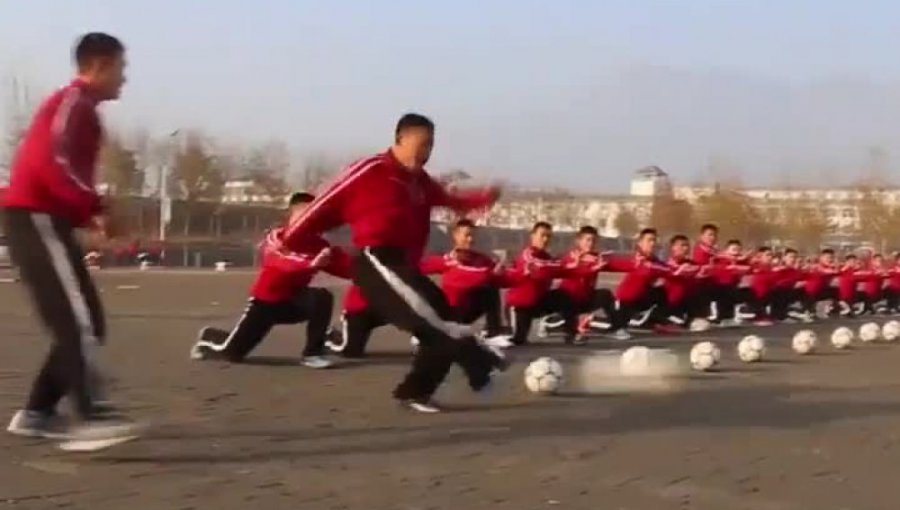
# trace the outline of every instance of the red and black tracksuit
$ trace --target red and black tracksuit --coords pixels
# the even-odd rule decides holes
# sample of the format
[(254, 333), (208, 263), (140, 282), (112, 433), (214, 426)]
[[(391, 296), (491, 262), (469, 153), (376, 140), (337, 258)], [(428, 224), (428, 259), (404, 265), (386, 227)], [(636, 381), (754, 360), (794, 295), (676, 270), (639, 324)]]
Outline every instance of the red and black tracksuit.
[(702, 290), (701, 286), (705, 283), (702, 279), (698, 278), (701, 268), (690, 259), (686, 257), (670, 257), (666, 262), (670, 272), (662, 276), (663, 288), (666, 298), (662, 306), (658, 306), (654, 316), (654, 321), (658, 324), (667, 324), (672, 318), (682, 323), (695, 314), (697, 308), (696, 303)]
[(360, 251), (353, 266), (354, 281), (371, 308), (380, 319), (416, 336), (421, 341), (411, 370), (394, 392), (395, 398), (420, 400), (429, 398), (445, 378), (453, 362), (458, 362), (466, 372), (472, 389), (479, 389), (490, 381), (490, 371), (503, 360), (478, 344), (468, 327), (458, 323), (442, 291), (419, 267), (430, 229), (430, 215), (433, 207), (448, 207), (461, 212), (490, 207), (497, 197), (493, 189), (470, 192), (449, 192), (423, 170), (405, 168), (390, 151), (358, 161), (341, 173), (285, 230), (284, 241), (289, 247), (301, 246), (305, 239), (344, 224), (350, 225), (353, 245)]
[(749, 291), (741, 288), (741, 283), (745, 275), (749, 273), (751, 268), (747, 259), (740, 257), (731, 257), (726, 254), (720, 254), (713, 258), (713, 262), (708, 270), (709, 300), (716, 305), (715, 321), (730, 320), (735, 318), (735, 306), (747, 300)]
[(773, 296), (771, 302), (771, 314), (773, 319), (781, 321), (788, 318), (790, 311), (790, 306), (795, 303), (801, 303), (805, 309), (806, 305), (804, 284), (809, 276), (807, 271), (795, 266), (778, 266), (773, 291)]
[(882, 267), (877, 267), (870, 265), (866, 272), (861, 278), (861, 297), (864, 304), (864, 311), (871, 313), (875, 313), (875, 305), (885, 298), (884, 285), (889, 276), (888, 271)]
[[(262, 265), (259, 274), (251, 290), (251, 297), (242, 315), (230, 332), (208, 328), (196, 346), (204, 351), (207, 357), (218, 357), (233, 362), (240, 362), (260, 343), (275, 325), (307, 323), (306, 345), (303, 356), (317, 356), (323, 354), (334, 301), (333, 295), (327, 289), (308, 286), (314, 276), (320, 269), (342, 278), (350, 278), (350, 257), (340, 249), (331, 247), (322, 237), (305, 238), (302, 247), (289, 251), (282, 243), (283, 229), (272, 229), (260, 245)], [(328, 249), (328, 262), (322, 267), (313, 265), (315, 258)]]
[(900, 264), (896, 264), (887, 270), (887, 281), (884, 292), (887, 303), (888, 310), (892, 312), (897, 312), (900, 308)]
[(611, 257), (606, 267), (608, 271), (625, 273), (624, 277), (615, 290), (616, 304), (615, 309), (611, 314), (611, 323), (610, 330), (614, 331), (627, 328), (634, 315), (654, 307), (666, 306), (666, 294), (662, 287), (656, 286), (657, 281), (671, 273), (671, 268), (652, 254), (644, 254), (639, 252), (630, 257)]
[(820, 301), (831, 301), (833, 305), (833, 311), (837, 312), (839, 309), (837, 305), (838, 299), (838, 293), (836, 288), (832, 285), (840, 271), (836, 266), (817, 263), (807, 270), (806, 279), (803, 286), (804, 298), (804, 308), (807, 313), (814, 314), (816, 311), (816, 304)]
[(531, 326), (534, 319), (553, 314), (559, 314), (563, 318), (568, 341), (573, 340), (577, 327), (577, 314), (574, 303), (568, 293), (560, 289), (551, 289), (554, 280), (563, 277), (566, 273), (562, 261), (554, 257), (544, 250), (533, 247), (527, 247), (519, 254), (507, 276), (510, 287), (506, 296), (506, 303), (509, 313), (509, 322), (512, 327), (512, 342), (518, 345), (527, 343)]
[(457, 319), (464, 324), (472, 324), (481, 317), (485, 317), (485, 335), (491, 337), (501, 334), (502, 325), (500, 288), (505, 280), (504, 271), (498, 267), (498, 262), (486, 255), (474, 250), (455, 249), (444, 255), (425, 256), (421, 264), (422, 272), (430, 275), (437, 274), (441, 275), (441, 287)]
[(4, 229), (12, 261), (18, 268), (22, 281), (29, 290), (40, 318), (53, 336), (53, 346), (33, 386), (26, 409), (50, 414), (64, 395), (72, 397), (76, 414), (83, 418), (90, 415), (92, 408), (90, 377), (97, 372), (95, 349), (106, 335), (104, 315), (98, 294), (85, 266), (82, 250), (75, 237), (75, 230), (88, 224), (93, 216), (103, 211), (101, 199), (95, 190), (95, 170), (102, 137), (101, 122), (97, 112), (98, 97), (86, 83), (76, 80), (49, 96), (39, 107), (12, 163), (9, 186), (2, 195)]

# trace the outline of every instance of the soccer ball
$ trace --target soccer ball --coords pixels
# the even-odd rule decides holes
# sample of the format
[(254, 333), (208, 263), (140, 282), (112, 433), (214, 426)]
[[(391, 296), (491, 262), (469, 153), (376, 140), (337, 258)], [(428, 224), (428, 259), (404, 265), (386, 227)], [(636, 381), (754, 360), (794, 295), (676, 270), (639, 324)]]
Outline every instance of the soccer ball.
[(525, 385), (529, 391), (534, 393), (551, 394), (556, 393), (561, 387), (563, 382), (564, 372), (561, 364), (552, 358), (548, 357), (541, 357), (529, 364), (525, 371)]
[(762, 359), (765, 353), (765, 341), (760, 337), (753, 334), (742, 339), (737, 346), (738, 357), (744, 362), (750, 363), (758, 361)]
[(876, 341), (880, 338), (881, 334), (881, 329), (877, 323), (871, 322), (865, 324), (861, 326), (859, 332), (859, 336), (860, 340), (867, 343)]
[(642, 346), (634, 346), (624, 351), (620, 358), (620, 370), (622, 375), (631, 376), (640, 376), (647, 375), (650, 369), (652, 353), (649, 348)]
[(690, 352), (690, 361), (692, 368), (698, 371), (706, 371), (714, 367), (720, 361), (721, 355), (720, 349), (712, 342), (704, 341), (694, 345)]
[(831, 336), (832, 345), (837, 349), (846, 349), (852, 344), (854, 337), (853, 331), (847, 327), (840, 327), (835, 329)]
[(884, 324), (882, 331), (882, 337), (887, 341), (894, 341), (900, 338), (900, 322), (893, 320)]
[(792, 347), (795, 352), (802, 355), (808, 354), (815, 350), (817, 342), (817, 335), (811, 330), (801, 330), (795, 334), (792, 340)]

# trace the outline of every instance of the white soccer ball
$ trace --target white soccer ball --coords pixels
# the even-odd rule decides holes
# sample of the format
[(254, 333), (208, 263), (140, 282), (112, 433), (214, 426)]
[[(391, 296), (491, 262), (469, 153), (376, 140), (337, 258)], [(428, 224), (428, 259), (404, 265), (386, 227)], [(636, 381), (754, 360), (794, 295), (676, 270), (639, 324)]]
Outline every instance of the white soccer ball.
[(891, 320), (884, 324), (882, 331), (882, 337), (887, 341), (894, 341), (900, 338), (900, 322), (895, 320)]
[(817, 336), (813, 330), (801, 330), (795, 334), (792, 340), (792, 347), (795, 352), (802, 355), (809, 354), (815, 350), (817, 343)]
[(651, 361), (652, 353), (649, 348), (642, 346), (634, 346), (624, 351), (620, 358), (620, 370), (622, 375), (629, 376), (643, 376), (648, 374), (651, 370)]
[(753, 334), (742, 339), (737, 346), (738, 357), (744, 362), (750, 363), (760, 361), (763, 357), (765, 353), (765, 341), (760, 337)]
[(690, 362), (693, 369), (700, 371), (706, 371), (717, 365), (721, 358), (721, 351), (713, 342), (705, 341), (694, 345), (690, 352)]
[(865, 324), (861, 326), (859, 332), (859, 336), (860, 340), (867, 343), (876, 341), (880, 339), (881, 335), (881, 328), (877, 323), (871, 322)]
[(853, 331), (847, 327), (840, 327), (835, 329), (831, 336), (832, 345), (837, 349), (846, 349), (852, 344), (854, 337)]
[(711, 324), (709, 320), (701, 318), (697, 318), (691, 321), (689, 328), (691, 332), (703, 332), (707, 331), (711, 329)]
[(525, 371), (525, 385), (529, 391), (534, 393), (549, 394), (556, 393), (560, 388), (564, 380), (564, 373), (562, 365), (551, 357), (541, 357), (529, 364)]

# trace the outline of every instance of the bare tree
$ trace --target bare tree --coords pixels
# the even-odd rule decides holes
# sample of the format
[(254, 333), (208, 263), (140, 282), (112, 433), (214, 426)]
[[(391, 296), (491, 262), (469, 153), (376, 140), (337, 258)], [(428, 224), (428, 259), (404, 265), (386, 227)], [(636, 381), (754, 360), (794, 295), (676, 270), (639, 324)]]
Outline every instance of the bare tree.
[(631, 238), (637, 234), (640, 228), (640, 224), (638, 219), (632, 211), (623, 208), (616, 217), (614, 223), (620, 237)]
[(290, 168), (290, 154), (286, 146), (280, 142), (271, 142), (251, 150), (243, 163), (245, 177), (249, 177), (262, 189), (265, 194), (275, 200), (282, 198), (288, 193), (287, 179)]
[(297, 184), (302, 190), (312, 191), (316, 190), (338, 171), (340, 165), (331, 159), (321, 154), (316, 154), (306, 158), (299, 169)]
[(697, 212), (697, 218), (701, 223), (710, 222), (719, 225), (723, 236), (737, 238), (753, 243), (765, 242), (771, 239), (773, 232), (772, 226), (766, 222), (764, 215), (752, 205), (748, 197), (740, 192), (721, 188), (711, 195), (702, 197), (698, 203)]
[(669, 196), (654, 196), (651, 208), (650, 221), (650, 225), (657, 229), (661, 234), (685, 234), (694, 230), (694, 213), (692, 205), (689, 202)]
[(121, 137), (115, 134), (111, 134), (106, 137), (100, 156), (100, 164), (102, 179), (107, 185), (109, 194), (116, 196), (126, 196), (140, 193), (143, 187), (144, 177), (143, 169), (139, 167), (136, 152), (126, 147)]
[(190, 232), (191, 217), (196, 203), (203, 200), (221, 201), (224, 182), (224, 176), (216, 160), (203, 137), (197, 133), (187, 134), (183, 147), (176, 153), (170, 181), (174, 187), (173, 191), (185, 201), (185, 212), (184, 235), (188, 236)]
[(782, 208), (779, 225), (781, 238), (803, 252), (811, 253), (820, 249), (826, 236), (830, 230), (826, 210), (821, 203), (813, 201), (807, 202), (790, 202)]

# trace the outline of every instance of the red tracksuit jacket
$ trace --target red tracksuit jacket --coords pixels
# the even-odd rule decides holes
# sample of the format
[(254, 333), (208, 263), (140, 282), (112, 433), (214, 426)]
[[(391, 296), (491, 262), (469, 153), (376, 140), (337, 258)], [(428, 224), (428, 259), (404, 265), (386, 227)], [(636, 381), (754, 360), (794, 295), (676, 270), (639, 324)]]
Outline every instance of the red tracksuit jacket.
[(10, 183), (3, 196), (3, 206), (43, 213), (69, 220), (75, 227), (85, 225), (91, 217), (101, 211), (101, 201), (95, 189), (95, 168), (102, 137), (101, 123), (96, 111), (97, 101), (85, 83), (76, 80), (53, 94), (39, 107), (17, 153), (11, 169)]
[(835, 278), (839, 273), (839, 269), (831, 264), (831, 266), (820, 264), (813, 265), (812, 270), (808, 271), (804, 289), (807, 295), (814, 298), (821, 296), (826, 289), (830, 288)]
[(515, 261), (514, 265), (509, 273), (510, 287), (506, 297), (507, 306), (524, 309), (536, 307), (548, 292), (554, 280), (562, 275), (563, 267), (561, 261), (555, 258), (546, 251), (532, 247), (526, 247)]
[(870, 266), (867, 270), (867, 274), (861, 278), (862, 284), (862, 291), (870, 300), (877, 301), (881, 298), (885, 280), (888, 278), (888, 272), (883, 268), (877, 268)]
[(659, 279), (670, 273), (670, 268), (653, 255), (648, 255), (637, 253), (631, 257), (615, 257), (610, 259), (606, 270), (614, 272), (622, 272), (626, 273), (623, 279), (619, 284), (615, 292), (617, 300), (628, 305), (638, 303), (645, 299), (652, 288)]
[(693, 261), (687, 258), (670, 258), (665, 262), (671, 272), (665, 275), (663, 279), (663, 286), (666, 292), (667, 301), (670, 306), (678, 306), (684, 303), (686, 299), (696, 291), (698, 286), (698, 280), (697, 275), (700, 269), (699, 265), (689, 270), (684, 270), (677, 274), (674, 273), (678, 268), (686, 264), (694, 265)]
[(473, 291), (489, 286), (497, 285), (498, 276), (494, 273), (497, 263), (491, 257), (473, 250), (462, 250), (456, 249), (444, 255), (425, 256), (420, 265), (423, 274), (442, 274), (441, 287), (451, 307), (465, 307), (469, 305), (469, 297)]
[(717, 255), (714, 259), (714, 264), (710, 272), (710, 276), (712, 281), (721, 286), (732, 287), (736, 287), (740, 285), (744, 276), (750, 272), (750, 262), (743, 258), (734, 259), (726, 255)]
[(895, 264), (888, 269), (888, 280), (887, 287), (895, 292), (900, 290), (900, 265)]
[(843, 266), (838, 277), (838, 291), (840, 300), (848, 303), (852, 303), (856, 301), (856, 292), (860, 281), (865, 277), (869, 276), (868, 271), (855, 267)]
[(749, 272), (751, 273), (749, 285), (751, 290), (756, 298), (761, 300), (767, 298), (775, 288), (781, 278), (780, 269), (769, 264), (753, 263)]
[(779, 289), (795, 289), (800, 283), (804, 282), (809, 278), (809, 274), (804, 270), (798, 267), (792, 266), (781, 266), (778, 271), (777, 280), (774, 286)]
[(600, 256), (597, 252), (588, 252), (584, 253), (573, 249), (562, 260), (563, 269), (558, 288), (569, 296), (576, 305), (587, 305), (594, 295), (598, 275), (602, 268), (599, 266)]
[(408, 254), (410, 264), (417, 264), (421, 258), (429, 236), (431, 211), (432, 207), (447, 207), (461, 212), (490, 207), (496, 199), (496, 194), (489, 190), (451, 193), (424, 171), (411, 171), (403, 167), (389, 151), (361, 160), (344, 170), (332, 184), (314, 200), (300, 216), (285, 229), (284, 241), (289, 247), (302, 246), (304, 238), (314, 236), (347, 223), (351, 228), (353, 245), (360, 249), (371, 247), (390, 247), (404, 249)]
[(693, 252), (692, 259), (698, 266), (704, 266), (713, 264), (715, 258), (719, 252), (719, 249), (715, 246), (709, 245), (699, 242), (695, 246)]
[(266, 303), (279, 303), (292, 300), (299, 290), (309, 285), (313, 277), (321, 269), (310, 266), (316, 256), (325, 248), (331, 248), (330, 261), (322, 270), (339, 277), (350, 278), (351, 264), (350, 258), (344, 251), (332, 247), (321, 237), (306, 239), (302, 248), (294, 251), (286, 250), (281, 241), (284, 229), (272, 229), (260, 245), (262, 260), (261, 269), (251, 290), (252, 297)]

